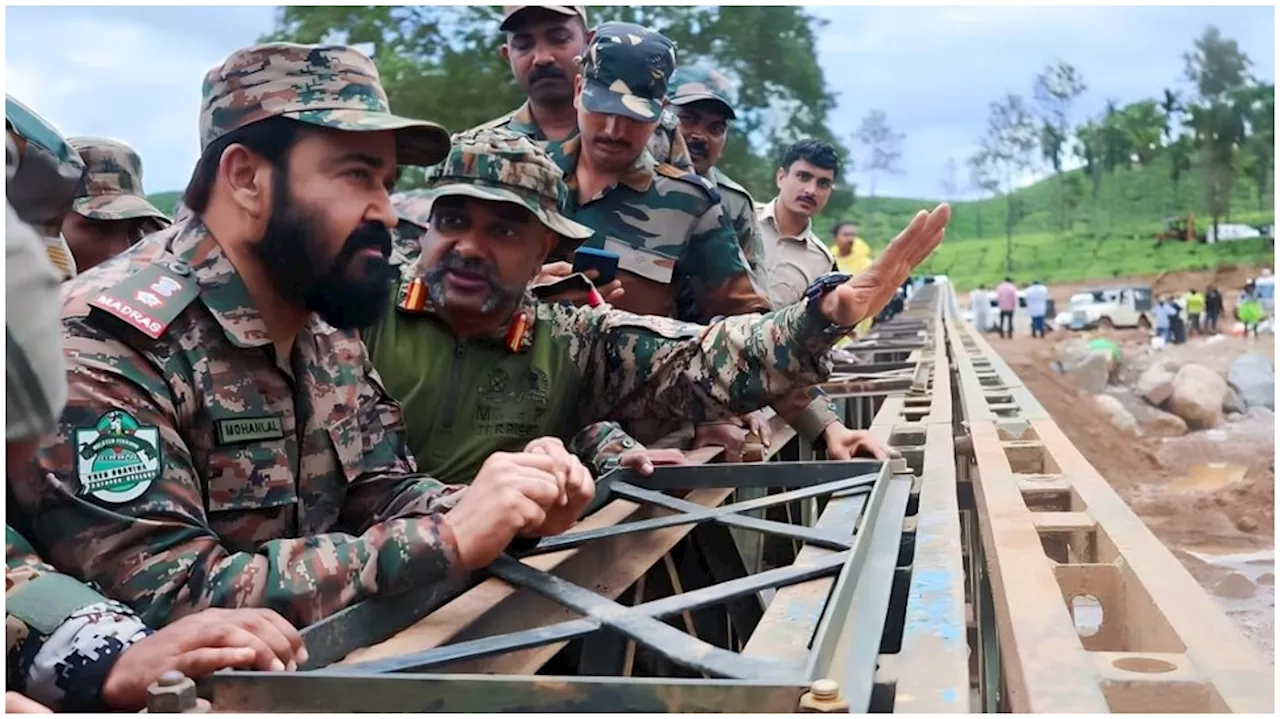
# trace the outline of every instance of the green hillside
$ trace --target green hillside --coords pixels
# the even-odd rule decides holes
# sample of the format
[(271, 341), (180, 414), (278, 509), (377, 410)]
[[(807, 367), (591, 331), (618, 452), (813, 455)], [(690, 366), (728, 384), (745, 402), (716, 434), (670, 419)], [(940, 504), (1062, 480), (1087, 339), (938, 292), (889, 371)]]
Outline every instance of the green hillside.
[[(1089, 180), (1079, 169), (1063, 176), (1076, 175), (1083, 189), (1080, 204), (1070, 215), (1071, 230), (1060, 233), (1056, 217), (1059, 178), (1050, 178), (1016, 191), (1015, 197), (1025, 212), (1014, 233), (1014, 279), (1021, 284), (1037, 278), (1049, 283), (1069, 282), (1153, 273), (1178, 269), (1209, 269), (1221, 263), (1246, 264), (1274, 264), (1274, 250), (1268, 240), (1245, 240), (1212, 245), (1172, 243), (1157, 248), (1153, 236), (1162, 226), (1163, 218), (1189, 211), (1195, 213), (1198, 227), (1207, 227), (1209, 220), (1198, 169), (1182, 180), (1175, 196), (1163, 158), (1158, 158), (1150, 167), (1119, 170), (1102, 178), (1095, 202)], [(977, 201), (953, 203), (953, 216), (946, 243), (922, 266), (925, 273), (949, 275), (960, 289), (997, 283), (1006, 275), (1004, 268), (1006, 199), (998, 197)], [(937, 204), (937, 199), (859, 198), (851, 215), (860, 225), (860, 233), (873, 247), (880, 248), (920, 210)], [(1267, 193), (1265, 209), (1259, 210), (1252, 183), (1242, 180), (1234, 188), (1230, 221), (1258, 225), (1274, 222), (1273, 194)], [(148, 196), (159, 209), (171, 214), (181, 193), (163, 192)], [(829, 241), (833, 223), (845, 217), (829, 213), (815, 221), (815, 231)]]
[(174, 210), (181, 196), (181, 191), (169, 191), (167, 192), (154, 193), (148, 195), (148, 200), (160, 210), (171, 217), (174, 215)]

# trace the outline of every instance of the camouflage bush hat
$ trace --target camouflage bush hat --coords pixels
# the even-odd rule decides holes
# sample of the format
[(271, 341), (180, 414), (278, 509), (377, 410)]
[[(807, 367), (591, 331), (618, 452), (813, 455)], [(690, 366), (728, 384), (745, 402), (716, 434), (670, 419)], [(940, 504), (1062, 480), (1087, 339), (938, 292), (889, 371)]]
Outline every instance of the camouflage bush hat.
[(140, 157), (132, 147), (121, 141), (107, 138), (87, 137), (75, 137), (67, 141), (83, 160), (87, 169), (88, 181), (84, 192), (74, 200), (72, 207), (74, 212), (92, 220), (113, 221), (143, 219), (153, 220), (161, 229), (171, 224), (170, 219), (146, 199), (142, 184), (142, 165)]
[(709, 100), (718, 102), (726, 108), (728, 119), (736, 119), (734, 89), (731, 82), (721, 73), (713, 69), (695, 66), (677, 68), (671, 76), (668, 97), (671, 104), (684, 105), (699, 101)]
[(510, 31), (513, 19), (526, 9), (538, 8), (568, 16), (580, 16), (585, 26), (588, 24), (586, 6), (502, 6), (502, 21), (499, 27), (500, 31), (505, 32)]
[(38, 229), (59, 221), (67, 211), (75, 197), (82, 194), (85, 181), (85, 166), (79, 155), (59, 132), (43, 118), (6, 93), (6, 128), (16, 136), (16, 170), (9, 180), (6, 190), (7, 197), (21, 220)]
[(348, 131), (395, 131), (398, 165), (434, 166), (449, 152), (449, 133), (438, 124), (399, 117), (392, 113), (374, 61), (353, 48), (341, 45), (304, 45), (289, 43), (270, 43), (235, 51), (224, 63), (210, 70), (204, 80), (200, 122), (201, 150), (228, 132), (277, 115), (319, 126)]
[(458, 195), (493, 201), (514, 203), (528, 209), (543, 225), (557, 233), (566, 241), (577, 244), (593, 235), (593, 230), (568, 218), (563, 214), (568, 202), (568, 190), (561, 171), (548, 154), (529, 138), (501, 129), (480, 129), (454, 136), (453, 147), (444, 162), (431, 171), (427, 193), (418, 195), (419, 201), (408, 206), (415, 215), (407, 220), (426, 228), (433, 199), (445, 196)]
[(598, 27), (581, 60), (581, 70), (584, 80), (582, 104), (590, 112), (625, 116), (641, 122), (656, 123), (660, 119), (669, 80), (676, 64), (676, 51), (673, 43), (663, 35), (642, 26), (628, 23), (608, 22)]

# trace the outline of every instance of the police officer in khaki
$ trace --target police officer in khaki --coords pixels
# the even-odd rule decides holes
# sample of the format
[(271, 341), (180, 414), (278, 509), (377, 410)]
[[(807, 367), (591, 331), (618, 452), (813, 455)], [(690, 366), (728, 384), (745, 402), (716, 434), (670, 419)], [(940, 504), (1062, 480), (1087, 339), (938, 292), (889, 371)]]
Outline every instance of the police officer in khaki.
[(85, 163), (88, 179), (85, 190), (74, 202), (62, 225), (62, 233), (75, 259), (78, 271), (83, 272), (122, 252), (146, 235), (169, 226), (170, 219), (146, 199), (142, 184), (143, 170), (140, 156), (131, 146), (120, 140), (92, 137), (75, 137), (67, 141)]

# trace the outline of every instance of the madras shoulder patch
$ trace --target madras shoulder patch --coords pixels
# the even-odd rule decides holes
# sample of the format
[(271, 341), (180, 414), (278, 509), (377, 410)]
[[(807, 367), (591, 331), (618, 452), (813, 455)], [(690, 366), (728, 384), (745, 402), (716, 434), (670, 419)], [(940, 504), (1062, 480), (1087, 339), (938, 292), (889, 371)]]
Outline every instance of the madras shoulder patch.
[(166, 329), (199, 294), (200, 290), (193, 277), (182, 277), (159, 264), (153, 264), (122, 281), (119, 285), (101, 292), (88, 303), (93, 307), (124, 321), (152, 339), (158, 339)]
[(91, 497), (107, 503), (118, 504), (131, 501), (143, 495), (161, 474), (160, 432), (158, 428), (140, 425), (132, 415), (119, 409), (105, 413), (93, 428), (76, 428), (75, 433), (77, 476), (80, 486), (78, 495)]
[(281, 415), (271, 415), (256, 417), (241, 417), (222, 419), (215, 421), (217, 445), (228, 445), (284, 438), (283, 421)]

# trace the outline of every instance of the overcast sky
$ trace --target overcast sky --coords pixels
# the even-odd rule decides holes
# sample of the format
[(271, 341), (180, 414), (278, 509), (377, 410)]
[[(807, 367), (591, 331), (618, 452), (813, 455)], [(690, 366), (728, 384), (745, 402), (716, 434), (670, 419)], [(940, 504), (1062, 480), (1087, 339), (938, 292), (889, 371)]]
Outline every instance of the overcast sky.
[[(1101, 111), (1109, 98), (1125, 103), (1159, 95), (1164, 87), (1184, 89), (1182, 56), (1206, 25), (1215, 24), (1251, 58), (1255, 75), (1274, 82), (1274, 7), (1088, 7), (1058, 8), (976, 7), (971, 8), (819, 7), (811, 11), (830, 21), (820, 33), (819, 58), (839, 105), (831, 118), (836, 134), (848, 138), (869, 110), (884, 109), (892, 126), (905, 134), (901, 174), (877, 180), (881, 196), (938, 197), (948, 156), (956, 158), (961, 186), (968, 180), (963, 163), (984, 129), (988, 105), (1009, 91), (1030, 95), (1034, 73), (1059, 58), (1077, 66), (1089, 87), (1074, 111), (1075, 120)], [(5, 90), (43, 115), (66, 135), (106, 135), (134, 144), (143, 156), (147, 191), (175, 190), (184, 186), (198, 156), (197, 120), (202, 74), (234, 50), (252, 43), (273, 26), (274, 7), (7, 7)], [(854, 178), (865, 189), (867, 178)]]

